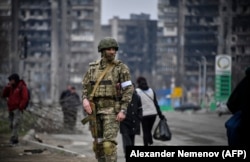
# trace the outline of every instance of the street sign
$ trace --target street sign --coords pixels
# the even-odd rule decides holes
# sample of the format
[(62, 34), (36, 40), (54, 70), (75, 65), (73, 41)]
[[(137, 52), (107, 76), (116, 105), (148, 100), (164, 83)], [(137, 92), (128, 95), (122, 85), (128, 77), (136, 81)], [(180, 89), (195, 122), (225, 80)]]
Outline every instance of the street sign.
[(183, 93), (182, 88), (180, 87), (177, 87), (173, 88), (173, 91), (171, 95), (171, 98), (178, 98), (182, 97)]
[(215, 70), (216, 76), (217, 74), (220, 75), (226, 74), (231, 75), (231, 67), (232, 65), (231, 56), (227, 55), (217, 55), (216, 57)]
[(215, 98), (216, 102), (226, 102), (228, 98), (231, 93), (231, 68), (232, 64), (231, 60), (231, 56), (227, 55), (218, 55), (216, 56), (215, 69), (215, 75), (216, 73), (215, 82)]

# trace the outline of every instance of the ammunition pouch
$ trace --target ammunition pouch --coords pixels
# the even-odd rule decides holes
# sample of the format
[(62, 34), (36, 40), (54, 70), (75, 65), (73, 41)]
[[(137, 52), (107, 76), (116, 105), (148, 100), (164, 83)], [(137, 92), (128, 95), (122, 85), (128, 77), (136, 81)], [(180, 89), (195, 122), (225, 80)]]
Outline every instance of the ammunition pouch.
[(100, 109), (110, 107), (115, 107), (115, 102), (114, 98), (110, 97), (106, 97), (104, 98), (96, 98), (95, 101), (96, 104), (98, 109)]
[(114, 112), (116, 113), (120, 112), (121, 108), (121, 105), (119, 100), (115, 100), (117, 99), (115, 97), (109, 98), (111, 97), (108, 97), (104, 98), (99, 98), (101, 99), (96, 98), (95, 101), (97, 109), (110, 108), (110, 107), (114, 108)]
[[(111, 97), (113, 95), (113, 91), (114, 87), (113, 88), (112, 80), (101, 80), (99, 83), (98, 87), (96, 88), (95, 97)], [(90, 81), (89, 84), (90, 87), (93, 87), (91, 88), (92, 90), (96, 82), (94, 81)]]

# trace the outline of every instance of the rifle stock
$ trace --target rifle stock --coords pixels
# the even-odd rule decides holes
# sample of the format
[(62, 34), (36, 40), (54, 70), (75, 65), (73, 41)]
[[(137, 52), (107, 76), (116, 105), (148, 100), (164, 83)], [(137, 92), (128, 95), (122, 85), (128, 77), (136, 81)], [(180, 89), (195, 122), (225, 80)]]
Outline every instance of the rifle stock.
[(88, 116), (82, 119), (81, 122), (83, 125), (84, 125), (91, 120), (89, 114)]

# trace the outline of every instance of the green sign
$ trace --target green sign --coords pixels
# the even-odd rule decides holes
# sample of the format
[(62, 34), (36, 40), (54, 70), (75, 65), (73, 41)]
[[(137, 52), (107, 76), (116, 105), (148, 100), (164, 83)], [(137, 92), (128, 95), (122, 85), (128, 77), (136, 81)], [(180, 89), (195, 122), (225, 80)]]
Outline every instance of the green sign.
[(226, 101), (231, 93), (231, 75), (216, 75), (215, 84), (215, 97), (216, 101)]
[(215, 98), (216, 102), (226, 102), (231, 93), (231, 56), (227, 55), (218, 55), (216, 56), (215, 71), (216, 75), (215, 82)]

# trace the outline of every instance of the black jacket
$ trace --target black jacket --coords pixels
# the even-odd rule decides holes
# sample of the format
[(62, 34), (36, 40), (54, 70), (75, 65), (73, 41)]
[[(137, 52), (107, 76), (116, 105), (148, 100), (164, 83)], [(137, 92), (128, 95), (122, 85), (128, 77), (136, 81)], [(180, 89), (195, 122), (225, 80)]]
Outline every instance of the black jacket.
[(249, 126), (250, 120), (250, 83), (250, 66), (246, 71), (246, 76), (240, 81), (231, 94), (228, 100), (227, 104), (228, 108), (233, 114), (239, 111), (242, 111), (241, 122), (241, 127), (240, 131), (241, 137), (240, 137), (242, 144), (249, 144), (250, 140)]
[(126, 117), (120, 124), (120, 133), (123, 134), (140, 134), (140, 123), (142, 119), (142, 105), (140, 97), (136, 92), (135, 90), (132, 96), (132, 99), (128, 106)]

